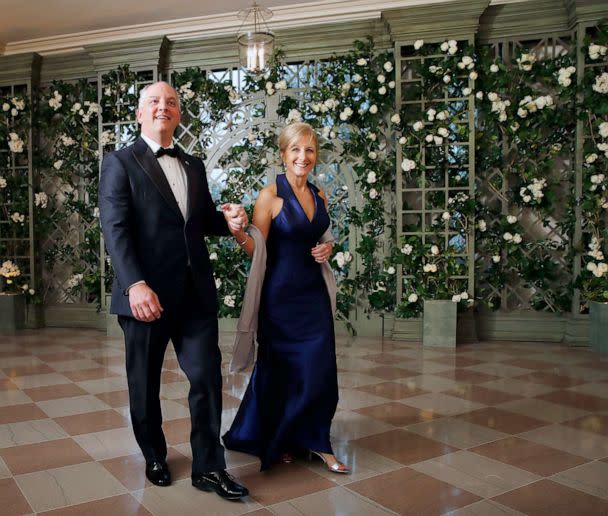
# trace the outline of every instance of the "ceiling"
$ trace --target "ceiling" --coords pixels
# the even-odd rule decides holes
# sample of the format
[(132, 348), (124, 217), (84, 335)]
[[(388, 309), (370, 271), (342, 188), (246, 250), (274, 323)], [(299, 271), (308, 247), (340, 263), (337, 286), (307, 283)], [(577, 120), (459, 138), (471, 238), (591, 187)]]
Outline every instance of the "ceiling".
[[(67, 52), (87, 43), (144, 37), (161, 34), (173, 38), (198, 37), (234, 33), (242, 24), (235, 14), (251, 6), (254, 0), (0, 0), (0, 55), (27, 52)], [(283, 28), (358, 19), (378, 18), (382, 10), (409, 6), (454, 1), (450, 0), (258, 0), (260, 4), (273, 10), (274, 15), (270, 23), (271, 28)], [(490, 0), (490, 4), (518, 2), (528, 0)]]
[[(146, 24), (188, 18), (203, 17), (236, 12), (251, 6), (252, 0), (0, 0), (0, 44), (35, 39), (67, 34), (85, 32), (129, 25)], [(309, 3), (305, 0), (262, 0), (261, 4), (266, 7), (286, 6)]]

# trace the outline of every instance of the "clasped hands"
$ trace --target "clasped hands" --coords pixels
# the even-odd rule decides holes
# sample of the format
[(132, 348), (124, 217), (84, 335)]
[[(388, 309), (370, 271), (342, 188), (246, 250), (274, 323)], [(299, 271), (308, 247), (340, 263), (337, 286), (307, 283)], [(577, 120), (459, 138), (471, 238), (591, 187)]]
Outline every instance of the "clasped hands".
[(248, 216), (242, 204), (228, 203), (224, 203), (221, 207), (224, 216), (228, 225), (230, 231), (235, 237), (237, 233), (242, 234), (242, 231), (248, 226)]
[(323, 263), (328, 261), (331, 256), (333, 248), (333, 242), (324, 242), (326, 243), (321, 243), (312, 248), (311, 253), (313, 257), (317, 263)]
[[(151, 322), (160, 318), (163, 310), (157, 295), (146, 283), (141, 283), (132, 286), (128, 291), (129, 301), (131, 310), (135, 319), (144, 322)], [(222, 211), (228, 225), (229, 231), (235, 236), (241, 234), (248, 224), (248, 217), (244, 208), (241, 204), (227, 203), (221, 206)]]

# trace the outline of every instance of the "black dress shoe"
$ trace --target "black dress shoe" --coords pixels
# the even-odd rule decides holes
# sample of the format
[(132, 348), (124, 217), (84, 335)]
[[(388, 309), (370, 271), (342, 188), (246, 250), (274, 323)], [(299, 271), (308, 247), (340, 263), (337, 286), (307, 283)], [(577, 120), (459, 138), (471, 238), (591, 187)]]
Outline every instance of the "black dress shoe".
[(165, 461), (156, 461), (155, 462), (147, 463), (145, 471), (147, 479), (154, 484), (158, 486), (169, 486), (171, 483), (171, 477), (169, 469)]
[(203, 491), (214, 491), (223, 498), (230, 500), (236, 500), (249, 495), (249, 492), (247, 488), (239, 484), (224, 470), (192, 475), (192, 486)]

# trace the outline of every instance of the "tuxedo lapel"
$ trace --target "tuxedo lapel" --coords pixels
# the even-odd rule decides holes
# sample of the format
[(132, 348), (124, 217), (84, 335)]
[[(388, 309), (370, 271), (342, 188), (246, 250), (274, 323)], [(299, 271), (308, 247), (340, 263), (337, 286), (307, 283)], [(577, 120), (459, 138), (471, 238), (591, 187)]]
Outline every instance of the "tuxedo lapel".
[(136, 161), (158, 189), (162, 196), (173, 211), (183, 219), (183, 216), (164, 173), (152, 151), (143, 139), (138, 138), (135, 143), (133, 149), (133, 153)]
[(200, 177), (201, 172), (194, 167), (193, 160), (191, 156), (181, 153), (180, 158), (181, 162), (186, 173), (187, 181), (187, 192), (188, 196), (187, 213), (186, 221), (190, 218), (193, 209), (198, 199), (200, 201), (203, 197), (200, 193), (201, 182)]

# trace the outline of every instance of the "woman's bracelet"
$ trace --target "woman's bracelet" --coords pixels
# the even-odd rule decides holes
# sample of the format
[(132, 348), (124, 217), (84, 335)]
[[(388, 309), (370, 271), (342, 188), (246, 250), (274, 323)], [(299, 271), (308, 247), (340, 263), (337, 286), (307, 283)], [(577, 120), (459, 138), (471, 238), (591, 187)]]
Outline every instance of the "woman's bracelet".
[(245, 238), (242, 242), (238, 242), (237, 240), (237, 244), (240, 246), (244, 245), (247, 241), (248, 240), (248, 236), (249, 235), (245, 234)]

